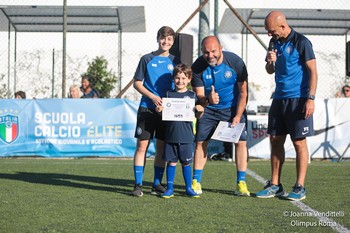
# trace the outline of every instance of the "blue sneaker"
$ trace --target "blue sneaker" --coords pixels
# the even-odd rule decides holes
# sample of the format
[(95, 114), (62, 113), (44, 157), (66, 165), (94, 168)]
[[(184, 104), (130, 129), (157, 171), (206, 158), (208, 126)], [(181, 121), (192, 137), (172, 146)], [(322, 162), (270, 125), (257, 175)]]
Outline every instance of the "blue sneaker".
[(174, 197), (174, 190), (172, 189), (166, 189), (166, 191), (160, 196), (163, 198), (168, 199)]
[(195, 198), (200, 198), (200, 197), (192, 188), (188, 188), (187, 190), (186, 188), (186, 194), (188, 197)]
[(306, 198), (306, 190), (303, 186), (298, 183), (297, 182), (293, 188), (292, 192), (287, 195), (289, 196), (285, 197), (290, 200), (297, 201), (298, 201), (302, 200)]
[(269, 198), (276, 197), (284, 195), (284, 192), (282, 184), (276, 185), (274, 185), (270, 182), (272, 181), (268, 181), (264, 187), (264, 189), (256, 193), (256, 197), (261, 198)]

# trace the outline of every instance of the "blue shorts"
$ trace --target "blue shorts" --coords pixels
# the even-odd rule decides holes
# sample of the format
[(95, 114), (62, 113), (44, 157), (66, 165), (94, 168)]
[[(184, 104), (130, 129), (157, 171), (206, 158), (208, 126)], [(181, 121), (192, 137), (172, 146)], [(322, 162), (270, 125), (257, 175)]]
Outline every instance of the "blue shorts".
[[(197, 120), (196, 129), (196, 135), (195, 140), (198, 141), (205, 141), (209, 140), (212, 136), (217, 126), (220, 121), (231, 122), (233, 118), (236, 114), (236, 106), (233, 107), (224, 109), (216, 110), (211, 109), (206, 107), (203, 116), (199, 119)], [(247, 139), (247, 115), (245, 110), (240, 120), (240, 123), (246, 123), (245, 128), (242, 133), (240, 138), (239, 141), (246, 141)]]
[(289, 134), (292, 139), (308, 137), (314, 135), (313, 120), (313, 115), (306, 119), (304, 109), (307, 99), (303, 98), (292, 98), (288, 99), (273, 99), (269, 112), (268, 123), (268, 129), (267, 133), (271, 135), (284, 135)]
[(193, 159), (194, 149), (194, 144), (192, 143), (165, 143), (164, 148), (163, 160), (167, 162), (177, 162), (179, 159), (181, 164), (186, 165), (192, 163)]

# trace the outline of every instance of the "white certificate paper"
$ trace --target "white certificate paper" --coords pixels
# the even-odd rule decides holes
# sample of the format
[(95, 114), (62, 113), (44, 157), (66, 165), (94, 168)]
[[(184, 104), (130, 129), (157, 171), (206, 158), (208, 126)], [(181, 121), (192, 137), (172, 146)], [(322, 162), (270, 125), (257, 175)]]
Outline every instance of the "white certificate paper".
[(220, 141), (236, 143), (239, 141), (240, 135), (241, 135), (245, 125), (245, 123), (239, 123), (237, 124), (233, 127), (231, 127), (231, 122), (228, 122), (220, 121), (211, 139), (219, 140)]
[(189, 98), (163, 98), (162, 101), (163, 105), (162, 120), (165, 121), (194, 121), (195, 116), (194, 113), (195, 99)]

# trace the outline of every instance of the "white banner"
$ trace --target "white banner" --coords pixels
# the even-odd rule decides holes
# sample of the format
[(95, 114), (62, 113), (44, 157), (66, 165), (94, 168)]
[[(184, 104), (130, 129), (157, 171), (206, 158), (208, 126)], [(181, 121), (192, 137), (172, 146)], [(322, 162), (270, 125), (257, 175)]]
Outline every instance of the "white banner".
[[(338, 159), (339, 157), (350, 158), (350, 132), (350, 98), (334, 98), (332, 99), (316, 99), (315, 104), (316, 109), (314, 115), (314, 125), (315, 135), (307, 138), (311, 158), (316, 158), (327, 159), (331, 158)], [(270, 159), (270, 146), (267, 131), (268, 115), (267, 114), (253, 115), (248, 115), (248, 139), (247, 143), (250, 157), (255, 158), (259, 158)], [(288, 135), (285, 145), (286, 158), (295, 158), (295, 151), (292, 143)], [(221, 152), (223, 151), (222, 143), (214, 141), (210, 143), (208, 148), (209, 154)], [(256, 103), (249, 103), (254, 106), (260, 106)]]

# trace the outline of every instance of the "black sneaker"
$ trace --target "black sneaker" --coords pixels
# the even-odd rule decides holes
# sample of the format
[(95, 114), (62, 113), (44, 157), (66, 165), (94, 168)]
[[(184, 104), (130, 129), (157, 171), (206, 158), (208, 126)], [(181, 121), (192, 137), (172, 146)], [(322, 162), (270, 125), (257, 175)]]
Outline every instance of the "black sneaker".
[(166, 189), (165, 188), (162, 184), (160, 184), (155, 187), (152, 186), (151, 194), (154, 195), (160, 195), (164, 193)]
[(223, 152), (218, 155), (220, 155), (220, 159), (224, 161), (231, 162), (233, 161), (232, 156), (231, 154), (224, 152)]
[(208, 157), (208, 158), (211, 162), (211, 160), (217, 161), (215, 160), (220, 160), (219, 155), (218, 153), (214, 153), (209, 156)]
[(141, 197), (143, 196), (142, 187), (142, 185), (138, 184), (136, 184), (133, 191), (131, 193), (132, 196)]

